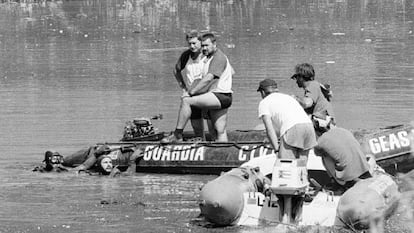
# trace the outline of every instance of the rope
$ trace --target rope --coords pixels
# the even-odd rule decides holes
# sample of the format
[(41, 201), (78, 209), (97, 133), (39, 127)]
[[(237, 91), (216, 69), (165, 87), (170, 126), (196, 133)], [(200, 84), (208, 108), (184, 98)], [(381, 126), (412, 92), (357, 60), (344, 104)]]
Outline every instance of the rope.
[[(227, 142), (229, 143), (206, 142), (198, 143), (198, 142), (190, 144), (186, 143), (180, 144), (174, 144), (166, 145), (159, 143), (157, 144), (153, 143), (153, 147), (146, 150), (148, 152), (152, 151), (156, 149), (161, 149), (173, 152), (180, 151), (185, 151), (193, 149), (197, 149), (201, 147), (218, 148), (227, 148), (234, 147), (239, 150), (250, 152), (257, 149), (261, 147), (263, 147), (267, 149), (274, 149), (268, 144), (263, 143), (265, 142), (256, 142), (251, 141), (247, 142)], [(138, 147), (141, 145), (152, 145), (149, 143), (143, 143), (129, 142), (123, 143), (103, 143), (111, 145), (109, 144), (121, 145), (125, 144), (129, 147)], [(248, 148), (245, 148), (239, 144), (247, 145), (245, 144), (259, 144)], [(185, 148), (177, 149), (171, 148), (178, 145), (182, 146)]]

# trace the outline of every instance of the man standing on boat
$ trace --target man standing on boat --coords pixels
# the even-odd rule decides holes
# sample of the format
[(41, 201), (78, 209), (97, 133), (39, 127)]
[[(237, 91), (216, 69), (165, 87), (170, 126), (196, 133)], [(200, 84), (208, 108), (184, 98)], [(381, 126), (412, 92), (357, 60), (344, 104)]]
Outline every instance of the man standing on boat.
[[(292, 96), (278, 92), (277, 84), (274, 80), (266, 79), (261, 81), (257, 90), (263, 98), (259, 104), (258, 111), (259, 118), (261, 118), (264, 124), (269, 140), (275, 151), (278, 151), (278, 157), (284, 159), (299, 159), (299, 158), (307, 160), (309, 152), (316, 144), (316, 137), (312, 122), (298, 102)], [(278, 139), (280, 137), (280, 144), (279, 146)]]
[[(202, 72), (204, 63), (203, 61), (204, 57), (201, 51), (201, 36), (196, 30), (192, 30), (186, 34), (186, 40), (188, 43), (189, 48), (181, 54), (176, 64), (174, 71), (174, 75), (179, 85), (183, 90), (182, 98), (189, 96), (188, 92), (191, 88), (195, 80), (198, 80), (202, 78)], [(204, 138), (204, 124), (202, 116), (202, 110), (192, 105), (191, 110), (191, 115), (190, 117), (192, 126), (196, 137)]]
[(228, 108), (232, 105), (232, 76), (234, 72), (227, 57), (221, 50), (217, 48), (215, 36), (211, 33), (206, 33), (201, 38), (202, 53), (206, 56), (204, 63), (202, 75), (202, 79), (195, 82), (193, 86), (188, 91), (189, 96), (182, 98), (176, 128), (173, 134), (160, 141), (163, 143), (178, 142), (183, 140), (183, 130), (192, 113), (192, 107), (200, 108), (204, 110), (208, 110), (217, 137), (217, 141), (222, 142), (228, 141), (226, 129)]
[(329, 89), (328, 91), (327, 85), (323, 85), (318, 82), (314, 80), (315, 74), (313, 66), (307, 63), (303, 63), (295, 66), (295, 74), (290, 78), (295, 80), (299, 88), (303, 88), (305, 92), (303, 97), (295, 97), (296, 99), (301, 105), (305, 110), (307, 114), (311, 115), (318, 114), (326, 114), (332, 118), (334, 125), (335, 123), (335, 118), (332, 106), (330, 102), (331, 94)]

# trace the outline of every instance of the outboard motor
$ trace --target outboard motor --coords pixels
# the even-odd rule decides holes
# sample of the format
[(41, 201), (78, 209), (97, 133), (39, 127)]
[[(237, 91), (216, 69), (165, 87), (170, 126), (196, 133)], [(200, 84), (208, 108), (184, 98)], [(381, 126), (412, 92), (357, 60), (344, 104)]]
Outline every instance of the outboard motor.
[(124, 133), (123, 138), (126, 139), (130, 139), (143, 137), (148, 136), (155, 134), (155, 130), (149, 118), (137, 118), (132, 121), (128, 121), (125, 126), (124, 129)]
[(140, 136), (146, 136), (154, 134), (154, 128), (149, 118), (139, 118), (138, 119), (134, 119), (133, 122), (137, 129), (137, 135)]

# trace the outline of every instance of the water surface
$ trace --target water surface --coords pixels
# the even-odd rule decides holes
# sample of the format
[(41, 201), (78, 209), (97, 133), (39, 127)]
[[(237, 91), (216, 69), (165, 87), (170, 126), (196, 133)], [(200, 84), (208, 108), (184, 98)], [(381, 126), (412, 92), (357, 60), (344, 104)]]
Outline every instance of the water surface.
[(125, 121), (136, 117), (163, 114), (165, 119), (153, 122), (162, 131), (174, 130), (179, 103), (180, 91), (172, 74), (173, 65), (185, 47), (184, 32), (193, 29), (214, 32), (218, 37), (218, 45), (228, 56), (236, 72), (233, 83), (234, 102), (229, 112), (228, 129), (249, 129), (260, 123), (257, 117), (257, 107), (260, 97), (256, 90), (259, 81), (265, 78), (277, 79), (281, 92), (299, 95), (303, 93), (290, 78), (296, 63), (309, 62), (315, 66), (317, 80), (332, 85), (334, 94), (333, 103), (339, 125), (349, 129), (381, 127), (413, 121), (414, 111), (414, 4), (412, 0), (367, 0), (363, 1), (345, 0), (328, 1), (214, 0), (204, 1), (188, 0), (136, 1), (126, 0), (85, 0), (81, 1), (44, 1), (0, 4), (0, 170), (2, 181), (0, 185), (0, 231), (9, 232), (73, 232), (135, 232), (143, 230), (149, 232), (233, 232), (266, 232), (266, 230), (246, 228), (209, 229), (190, 224), (190, 220), (198, 216), (196, 196), (200, 185), (213, 178), (212, 176), (140, 174), (113, 179), (65, 174), (39, 174), (31, 172), (31, 168), (40, 162), (45, 149), (55, 149), (65, 155), (98, 142), (119, 141)]

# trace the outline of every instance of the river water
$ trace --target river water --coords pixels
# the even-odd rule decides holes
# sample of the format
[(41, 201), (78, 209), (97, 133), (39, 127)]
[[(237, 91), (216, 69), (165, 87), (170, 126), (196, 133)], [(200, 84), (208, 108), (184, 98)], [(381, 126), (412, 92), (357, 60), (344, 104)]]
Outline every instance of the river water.
[(119, 141), (125, 122), (135, 117), (163, 114), (164, 119), (153, 122), (161, 131), (174, 130), (181, 93), (172, 74), (172, 70), (179, 55), (185, 48), (184, 32), (193, 29), (214, 32), (218, 38), (218, 45), (228, 56), (236, 72), (233, 83), (234, 102), (229, 112), (228, 129), (249, 129), (258, 125), (257, 108), (260, 97), (256, 91), (259, 80), (270, 77), (278, 82), (280, 91), (290, 94), (302, 94), (290, 77), (296, 64), (306, 62), (314, 65), (317, 79), (332, 86), (334, 96), (333, 103), (339, 125), (348, 129), (376, 128), (413, 121), (414, 109), (414, 5), (412, 0), (310, 0), (304, 1), (286, 0), (108, 0), (56, 1), (21, 1), (17, 3), (2, 0), (0, 4), (0, 152), (0, 232), (264, 232), (270, 229), (242, 228), (211, 229), (192, 223), (199, 213), (196, 202), (199, 187), (215, 176), (138, 174), (113, 179), (72, 174), (39, 174), (31, 172), (32, 167), (39, 164), (46, 149), (54, 149), (65, 155), (98, 142)]

